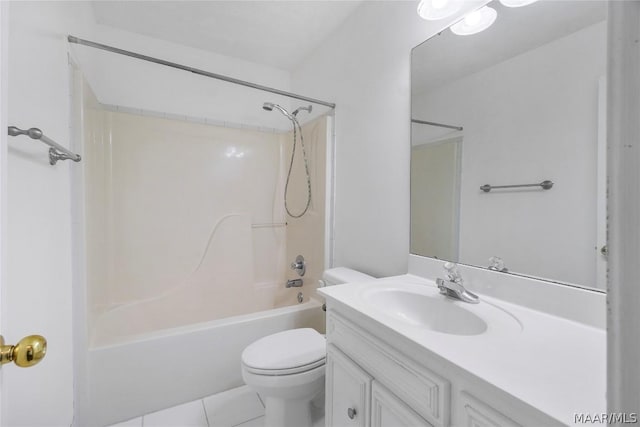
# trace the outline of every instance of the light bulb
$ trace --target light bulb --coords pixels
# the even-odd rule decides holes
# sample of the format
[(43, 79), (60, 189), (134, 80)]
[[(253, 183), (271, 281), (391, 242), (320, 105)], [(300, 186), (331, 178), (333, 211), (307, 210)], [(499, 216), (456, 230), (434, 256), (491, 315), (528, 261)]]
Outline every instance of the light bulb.
[(468, 14), (460, 21), (450, 27), (452, 32), (457, 35), (468, 35), (475, 34), (484, 30), (491, 26), (495, 21), (497, 17), (497, 13), (495, 9), (485, 6)]
[(442, 9), (446, 7), (448, 5), (449, 1), (450, 0), (432, 0), (432, 4), (433, 8), (438, 9)]
[(473, 27), (477, 26), (480, 22), (482, 18), (482, 13), (478, 10), (477, 10), (467, 14), (464, 18), (464, 22), (466, 26)]
[(539, 0), (499, 0), (501, 4), (507, 7), (520, 7), (528, 5), (537, 1)]
[(446, 18), (455, 14), (461, 9), (464, 0), (421, 0), (418, 6), (417, 11), (420, 17), (426, 20), (437, 20)]

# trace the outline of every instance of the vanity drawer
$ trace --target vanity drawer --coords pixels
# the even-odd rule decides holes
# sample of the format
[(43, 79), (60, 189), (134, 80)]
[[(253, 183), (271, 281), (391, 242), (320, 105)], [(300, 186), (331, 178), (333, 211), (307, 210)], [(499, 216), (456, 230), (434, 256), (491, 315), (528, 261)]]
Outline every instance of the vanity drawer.
[(336, 346), (348, 356), (357, 361), (360, 366), (408, 405), (423, 418), (436, 427), (448, 427), (450, 418), (450, 383), (445, 379), (401, 354), (391, 347), (343, 317), (330, 310), (327, 317), (327, 333), (328, 343)]

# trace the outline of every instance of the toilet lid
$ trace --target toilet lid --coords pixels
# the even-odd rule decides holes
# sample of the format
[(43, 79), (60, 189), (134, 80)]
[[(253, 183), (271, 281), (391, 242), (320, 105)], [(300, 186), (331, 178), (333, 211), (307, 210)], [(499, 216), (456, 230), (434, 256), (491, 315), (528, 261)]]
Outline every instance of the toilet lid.
[(317, 366), (323, 363), (326, 356), (326, 342), (324, 337), (312, 328), (304, 328), (284, 331), (259, 339), (247, 347), (242, 354), (242, 361), (245, 366), (253, 370), (268, 371), (299, 371), (295, 369), (309, 365)]

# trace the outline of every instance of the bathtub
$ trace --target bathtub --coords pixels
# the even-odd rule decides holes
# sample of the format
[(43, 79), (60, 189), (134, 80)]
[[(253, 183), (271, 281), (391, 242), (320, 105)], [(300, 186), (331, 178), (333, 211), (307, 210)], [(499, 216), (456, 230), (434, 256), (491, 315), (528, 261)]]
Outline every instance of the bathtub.
[(305, 303), (170, 329), (118, 338), (105, 345), (95, 346), (89, 349), (87, 362), (88, 380), (90, 425), (108, 425), (207, 396), (242, 385), (240, 356), (246, 346), (259, 338), (279, 331), (301, 327), (311, 327), (324, 333), (324, 314), (318, 301), (311, 299)]

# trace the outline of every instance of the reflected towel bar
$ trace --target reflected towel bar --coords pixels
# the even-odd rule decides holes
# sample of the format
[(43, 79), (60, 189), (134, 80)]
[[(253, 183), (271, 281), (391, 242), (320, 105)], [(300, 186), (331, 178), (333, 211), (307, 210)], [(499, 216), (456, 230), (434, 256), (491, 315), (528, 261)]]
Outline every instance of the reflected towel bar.
[(422, 120), (415, 119), (411, 119), (411, 123), (423, 124), (427, 125), (440, 127), (452, 129), (460, 131), (464, 130), (462, 126), (456, 126), (439, 123), (435, 122), (431, 122)]
[(553, 182), (549, 180), (542, 181), (544, 182), (533, 184), (507, 185), (499, 186), (494, 186), (487, 184), (481, 186), (480, 189), (485, 192), (489, 192), (493, 189), (511, 188), (530, 187), (540, 187), (544, 190), (548, 190), (552, 188), (554, 184)]
[(252, 224), (252, 228), (271, 228), (286, 227), (287, 223), (285, 222), (281, 222), (283, 223), (256, 223)]
[(23, 130), (13, 126), (8, 126), (8, 134), (11, 136), (26, 135), (33, 139), (39, 140), (44, 143), (50, 146), (49, 155), (50, 164), (55, 165), (58, 160), (72, 160), (78, 163), (81, 159), (81, 156), (72, 152), (49, 138), (38, 128), (31, 128), (27, 130)]

